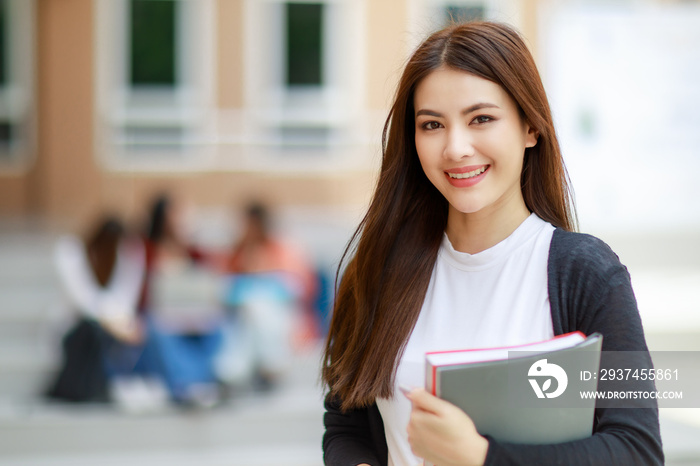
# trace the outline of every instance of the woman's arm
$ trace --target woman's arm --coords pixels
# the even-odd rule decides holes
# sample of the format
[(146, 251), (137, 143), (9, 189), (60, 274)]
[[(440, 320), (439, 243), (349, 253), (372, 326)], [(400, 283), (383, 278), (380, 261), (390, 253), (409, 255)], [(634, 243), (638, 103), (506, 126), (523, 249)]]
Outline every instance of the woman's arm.
[[(485, 465), (550, 464), (587, 465), (611, 464), (620, 465), (655, 465), (664, 463), (656, 403), (653, 399), (645, 408), (597, 408), (595, 412), (594, 432), (591, 437), (576, 441), (550, 445), (522, 445), (499, 442), (491, 438)], [(591, 275), (589, 266), (580, 266), (560, 271), (566, 277), (560, 285), (568, 288), (567, 299), (570, 303), (561, 302), (562, 306), (569, 307), (569, 311), (563, 313), (569, 319), (569, 324), (562, 327), (562, 331), (580, 330), (586, 334), (600, 332), (603, 336), (603, 351), (631, 351), (648, 354), (642, 327), (628, 273), (608, 247), (607, 251), (596, 250), (608, 258), (601, 258), (587, 253), (584, 258), (573, 250), (575, 259), (590, 261), (592, 256), (596, 265)], [(646, 381), (643, 390), (655, 390), (653, 381)]]
[(340, 403), (338, 399), (330, 395), (326, 397), (324, 420), (325, 432), (323, 438), (324, 463), (329, 466), (353, 466), (365, 464), (369, 466), (385, 466), (387, 462), (387, 453), (381, 416), (375, 404), (365, 408), (355, 409), (345, 412), (340, 411)]
[(72, 236), (63, 236), (57, 241), (54, 251), (54, 263), (64, 291), (72, 306), (87, 316), (94, 318), (98, 317), (99, 298), (100, 292), (96, 280), (92, 277), (87, 260), (84, 247), (80, 240)]
[(110, 282), (109, 293), (116, 299), (123, 302), (125, 311), (128, 316), (135, 316), (145, 273), (145, 249), (143, 243), (139, 240), (135, 238), (130, 238), (119, 243), (118, 253), (116, 267), (114, 273), (114, 277)]

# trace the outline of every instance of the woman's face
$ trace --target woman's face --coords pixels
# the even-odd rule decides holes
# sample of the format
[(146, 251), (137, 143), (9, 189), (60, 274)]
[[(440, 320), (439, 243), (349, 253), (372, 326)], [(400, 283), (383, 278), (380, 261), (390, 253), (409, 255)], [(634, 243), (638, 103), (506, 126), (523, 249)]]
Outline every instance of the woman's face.
[(521, 209), (525, 206), (521, 191), (520, 182), (525, 148), (535, 146), (537, 139), (536, 132), (521, 118), (516, 104), (500, 85), (468, 73), (446, 68), (438, 68), (417, 85), (414, 97), (415, 119), (415, 144), (422, 168), (428, 178), (450, 204), (450, 216), (459, 213), (465, 214), (484, 213), (497, 209)]

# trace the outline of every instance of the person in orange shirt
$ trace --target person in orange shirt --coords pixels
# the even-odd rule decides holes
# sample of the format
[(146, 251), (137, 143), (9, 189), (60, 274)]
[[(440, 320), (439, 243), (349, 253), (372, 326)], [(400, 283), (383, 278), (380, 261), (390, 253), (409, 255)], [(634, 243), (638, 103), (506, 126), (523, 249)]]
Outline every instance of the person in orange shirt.
[(292, 351), (319, 337), (319, 332), (313, 308), (314, 300), (318, 289), (315, 271), (303, 250), (297, 246), (272, 234), (268, 209), (257, 201), (246, 208), (244, 228), (239, 241), (234, 245), (226, 262), (225, 270), (229, 276), (225, 293), (225, 303), (229, 310), (233, 332), (227, 340), (231, 345), (221, 353), (220, 375), (222, 379), (232, 381), (238, 378), (250, 378), (258, 388), (266, 389), (272, 386), (287, 365)]

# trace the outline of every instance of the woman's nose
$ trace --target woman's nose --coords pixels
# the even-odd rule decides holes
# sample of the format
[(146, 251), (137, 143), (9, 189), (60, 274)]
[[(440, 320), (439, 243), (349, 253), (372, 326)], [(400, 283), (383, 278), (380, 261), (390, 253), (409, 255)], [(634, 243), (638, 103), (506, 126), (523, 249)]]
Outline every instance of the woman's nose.
[(473, 156), (475, 152), (472, 138), (468, 131), (461, 128), (452, 128), (447, 133), (447, 138), (444, 150), (444, 156), (453, 160), (458, 161), (466, 157)]

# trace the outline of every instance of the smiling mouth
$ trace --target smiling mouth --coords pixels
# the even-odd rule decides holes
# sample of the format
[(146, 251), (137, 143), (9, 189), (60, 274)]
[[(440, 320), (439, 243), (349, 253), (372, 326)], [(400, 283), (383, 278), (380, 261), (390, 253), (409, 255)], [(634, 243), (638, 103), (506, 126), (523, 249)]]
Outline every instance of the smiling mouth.
[(461, 173), (456, 173), (446, 172), (449, 177), (453, 179), (467, 179), (475, 177), (481, 174), (486, 171), (489, 167), (489, 165), (486, 165), (480, 168), (469, 172)]

